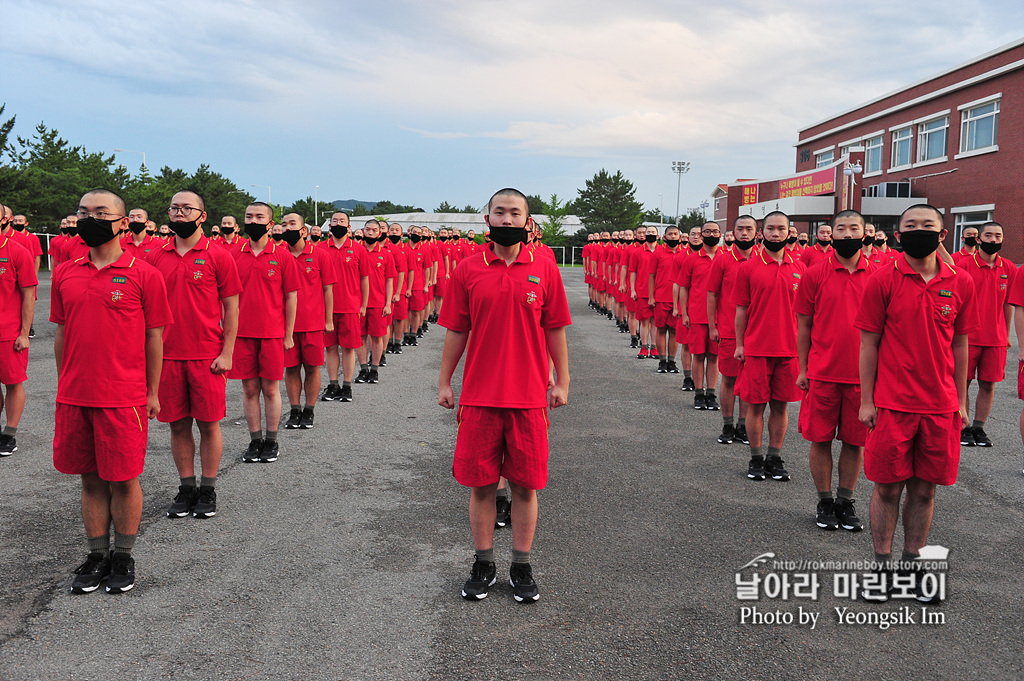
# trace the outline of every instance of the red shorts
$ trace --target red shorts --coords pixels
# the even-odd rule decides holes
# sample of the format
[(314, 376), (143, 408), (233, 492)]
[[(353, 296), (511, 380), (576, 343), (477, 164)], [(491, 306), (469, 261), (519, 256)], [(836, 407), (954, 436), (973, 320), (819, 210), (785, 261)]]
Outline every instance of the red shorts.
[(62, 473), (74, 475), (97, 473), (101, 479), (108, 481), (127, 481), (138, 477), (144, 470), (148, 432), (147, 407), (86, 407), (56, 403), (53, 466)]
[(595, 278), (595, 287), (598, 292), (602, 292), (606, 291), (606, 283), (603, 278)]
[(361, 329), (361, 336), (382, 337), (387, 335), (390, 318), (383, 315), (383, 308), (367, 308), (367, 314), (360, 318)]
[(260, 378), (268, 380), (282, 380), (284, 373), (284, 353), (283, 338), (268, 339), (259, 338), (237, 337), (232, 362), (232, 368), (228, 373), (228, 379), (249, 379)]
[(677, 318), (672, 316), (673, 303), (656, 302), (653, 312), (654, 326), (657, 328), (665, 328), (671, 325), (675, 326)]
[(433, 294), (435, 298), (443, 298), (447, 290), (447, 278), (439, 275), (437, 282), (433, 288)]
[(403, 321), (408, 319), (409, 311), (409, 303), (403, 292), (399, 296), (399, 301), (392, 304), (392, 316), (394, 321)]
[(634, 315), (637, 311), (639, 304), (637, 300), (633, 299), (629, 293), (624, 294), (626, 308), (627, 312)]
[(358, 313), (334, 313), (334, 331), (324, 332), (324, 347), (340, 346), (347, 349), (355, 349), (363, 345), (362, 336), (361, 319)]
[(737, 378), (741, 375), (744, 364), (735, 358), (736, 342), (735, 338), (726, 338), (722, 337), (718, 345), (719, 351), (718, 369), (721, 375), (733, 378)]
[(802, 401), (798, 419), (798, 430), (808, 442), (831, 442), (834, 438), (853, 446), (864, 446), (868, 431), (866, 426), (858, 420), (861, 395), (859, 384), (845, 384), (816, 380), (810, 380), (809, 388)]
[(409, 311), (422, 311), (425, 307), (427, 298), (421, 287), (414, 287), (410, 298), (408, 299), (409, 303)]
[(934, 415), (910, 413), (878, 408), (876, 427), (868, 433), (864, 456), (864, 471), (867, 478), (875, 483), (890, 484), (907, 480), (912, 477), (940, 485), (952, 485), (956, 481), (960, 455), (960, 441), (961, 421), (958, 413)]
[(324, 340), (325, 332), (314, 331), (314, 332), (293, 332), (294, 344), (292, 348), (284, 351), (284, 367), (294, 367), (300, 364), (307, 366), (315, 367), (324, 366)]
[(798, 362), (796, 357), (774, 357), (746, 356), (741, 380), (734, 390), (747, 404), (765, 404), (770, 401), (795, 402), (802, 400), (803, 392), (795, 385), (798, 374)]
[(644, 321), (652, 318), (654, 314), (654, 310), (648, 303), (646, 298), (638, 298), (636, 302), (637, 306), (636, 313), (636, 319), (639, 321)]
[(1007, 357), (1007, 347), (1002, 347), (969, 345), (968, 366), (967, 380), (977, 379), (989, 382), (1001, 382), (1005, 376), (1005, 368)]
[(0, 341), (0, 382), (4, 385), (16, 385), (27, 381), (28, 350), (15, 351), (13, 347), (14, 339), (7, 341)]
[(217, 422), (224, 418), (226, 411), (226, 388), (227, 376), (223, 374), (215, 374), (210, 370), (213, 359), (191, 360), (164, 359), (158, 393), (161, 409), (157, 416), (159, 422), (168, 423), (189, 417), (206, 422)]
[(691, 323), (687, 337), (688, 350), (693, 354), (698, 355), (703, 355), (707, 354), (718, 355), (720, 350), (719, 344), (710, 340), (708, 324)]
[(501, 476), (522, 488), (538, 490), (546, 486), (548, 475), (548, 421), (546, 408), (521, 409), (460, 406), (457, 413), (458, 431), (452, 471), (456, 481), (465, 486), (478, 487), (496, 484)]

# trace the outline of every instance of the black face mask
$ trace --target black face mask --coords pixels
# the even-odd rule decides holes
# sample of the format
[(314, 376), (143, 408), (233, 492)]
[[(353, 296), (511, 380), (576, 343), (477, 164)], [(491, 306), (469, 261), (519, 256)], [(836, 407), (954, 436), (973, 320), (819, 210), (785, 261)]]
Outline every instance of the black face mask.
[(887, 243), (887, 239), (880, 239), (876, 238), (875, 240), (874, 238), (874, 246), (878, 247), (882, 247), (883, 246)]
[(979, 248), (985, 253), (991, 255), (996, 253), (1002, 248), (1002, 243), (987, 242), (982, 241), (978, 242)]
[(873, 246), (874, 244), (874, 237), (872, 236), (865, 236), (862, 241), (864, 246)]
[(772, 252), (778, 252), (782, 250), (786, 245), (786, 241), (775, 242), (767, 240), (764, 240), (763, 243), (764, 248)]
[(927, 257), (936, 251), (940, 240), (940, 232), (925, 230), (913, 230), (900, 233), (900, 244), (906, 254), (910, 257), (918, 259), (922, 259)]
[(710, 247), (718, 246), (720, 243), (721, 237), (707, 236), (703, 236), (703, 245)]
[(527, 233), (525, 228), (520, 228), (504, 226), (492, 226), (490, 230), (490, 240), (503, 247), (511, 247), (518, 243), (525, 243), (527, 239)]
[(111, 225), (118, 220), (100, 220), (92, 216), (84, 218), (80, 218), (78, 222), (78, 230), (87, 246), (91, 247), (97, 247), (112, 240), (116, 236)]
[(312, 234), (307, 238), (311, 241), (315, 243), (319, 241), (321, 237), (320, 236), (315, 234)]
[(645, 236), (645, 239), (646, 243), (656, 243), (658, 239), (658, 235), (653, 234), (649, 234)]
[(279, 242), (283, 240), (283, 232), (279, 233), (275, 233), (271, 234), (271, 237), (274, 241)]
[(372, 237), (364, 236), (364, 243), (370, 246), (374, 245), (382, 239), (381, 235), (377, 237)]
[(244, 227), (246, 236), (253, 241), (260, 241), (267, 233), (269, 226), (268, 224), (246, 223)]
[(824, 250), (832, 244), (832, 239), (818, 239), (817, 244)]
[(330, 228), (331, 235), (338, 239), (343, 239), (348, 232), (349, 227), (345, 225), (331, 225)]
[(129, 222), (129, 229), (133, 234), (137, 235), (144, 231), (146, 226), (146, 222)]
[(181, 238), (186, 239), (190, 238), (198, 228), (196, 221), (182, 222), (175, 222), (171, 221), (169, 225), (173, 232)]
[(235, 228), (231, 227), (222, 227), (221, 230), (222, 235), (227, 236), (234, 234), (235, 230)]
[(152, 237), (156, 235), (156, 230), (147, 230), (147, 235), (148, 235)]
[(27, 226), (23, 224), (13, 224), (12, 226), (14, 230), (21, 232), (24, 232), (27, 228)]
[(78, 230), (77, 226), (75, 227), (70, 227), (66, 230), (69, 237), (73, 237), (77, 236), (78, 232)]
[(798, 239), (797, 237), (788, 237), (786, 241), (786, 243), (790, 245), (795, 244), (797, 243)]
[(734, 242), (736, 246), (742, 250), (748, 250), (753, 247), (755, 243), (755, 239), (746, 240), (742, 240), (736, 239)]
[(805, 246), (807, 244), (807, 240), (805, 239), (799, 239), (798, 242), (801, 246)]
[(636, 237), (635, 240), (636, 243), (644, 243), (645, 239), (644, 237)]
[(357, 242), (361, 242), (363, 241), (363, 237), (359, 236), (353, 236), (352, 239)]
[(281, 236), (283, 241), (287, 243), (290, 246), (295, 246), (301, 238), (301, 234), (300, 230), (286, 230)]
[(832, 243), (832, 247), (841, 258), (850, 258), (860, 250), (863, 244), (862, 239), (852, 238), (836, 239)]
[(978, 242), (976, 237), (965, 237), (963, 240), (964, 245), (969, 247), (973, 247), (977, 246)]
[(665, 239), (664, 243), (670, 248), (674, 249), (679, 245), (680, 241), (679, 239)]
[(698, 244), (693, 244), (688, 242), (688, 244), (692, 251), (696, 252), (696, 251), (700, 250), (703, 246), (703, 242)]
[(412, 234), (408, 237), (410, 242), (415, 244), (416, 243), (420, 242), (422, 238), (420, 235), (414, 234)]
[(401, 240), (401, 235), (389, 235), (388, 237), (389, 241), (393, 244), (398, 244)]

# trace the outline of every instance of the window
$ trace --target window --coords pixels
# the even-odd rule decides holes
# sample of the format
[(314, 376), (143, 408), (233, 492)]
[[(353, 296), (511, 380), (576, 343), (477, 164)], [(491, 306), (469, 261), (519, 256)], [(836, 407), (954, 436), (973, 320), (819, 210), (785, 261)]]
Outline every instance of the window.
[(865, 140), (865, 166), (864, 170), (865, 174), (881, 172), (882, 168), (882, 150), (884, 135), (879, 135)]
[(961, 153), (996, 146), (998, 134), (998, 123), (1001, 101), (997, 100), (962, 111), (962, 123), (960, 149)]
[(716, 199), (715, 202), (715, 210), (716, 212), (720, 210), (720, 199)]
[(922, 123), (918, 125), (918, 152), (917, 159), (918, 163), (940, 159), (944, 159), (946, 155), (949, 117), (945, 116)]
[(899, 130), (893, 131), (892, 136), (892, 145), (891, 168), (899, 168), (911, 166), (911, 150), (912, 128), (907, 127)]
[(816, 154), (816, 168), (820, 168), (829, 165), (834, 161), (835, 155), (835, 149), (831, 149), (826, 151)]
[(985, 223), (992, 221), (993, 211), (987, 211), (985, 212), (959, 213), (955, 214), (955, 220), (954, 239), (953, 243), (955, 248), (959, 249), (961, 242), (961, 237), (963, 230), (969, 227), (974, 227), (979, 229)]

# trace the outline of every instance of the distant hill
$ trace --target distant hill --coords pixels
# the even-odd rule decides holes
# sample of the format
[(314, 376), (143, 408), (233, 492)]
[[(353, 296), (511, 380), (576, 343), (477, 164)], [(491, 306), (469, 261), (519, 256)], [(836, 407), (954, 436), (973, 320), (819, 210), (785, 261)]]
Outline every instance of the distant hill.
[(357, 205), (361, 204), (370, 210), (378, 201), (371, 201), (350, 199), (348, 200), (336, 200), (330, 203), (338, 210), (345, 210), (350, 211), (354, 209)]

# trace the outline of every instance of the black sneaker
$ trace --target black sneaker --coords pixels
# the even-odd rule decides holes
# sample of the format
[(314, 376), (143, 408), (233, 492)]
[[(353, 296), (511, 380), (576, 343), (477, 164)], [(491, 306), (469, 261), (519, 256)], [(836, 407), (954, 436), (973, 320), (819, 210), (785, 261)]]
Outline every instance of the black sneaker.
[(981, 426), (971, 428), (971, 430), (975, 444), (979, 447), (992, 447), (993, 443)]
[(509, 524), (510, 520), (511, 503), (509, 497), (498, 497), (496, 500), (496, 516), (495, 525), (497, 528), (501, 528), (505, 527)]
[(724, 424), (722, 432), (717, 441), (722, 444), (730, 444), (734, 442), (734, 424)]
[(379, 367), (386, 367), (387, 365), (386, 358), (384, 354), (382, 354), (379, 361)]
[(407, 333), (403, 333), (403, 337), (401, 343), (402, 346), (408, 346), (409, 344), (409, 334)]
[(356, 377), (354, 381), (356, 383), (366, 383), (369, 376), (369, 369), (360, 369), (360, 370)]
[(735, 439), (736, 441), (745, 445), (750, 445), (745, 425), (745, 424), (741, 425), (737, 425), (735, 429)]
[(835, 515), (840, 525), (846, 530), (853, 532), (858, 532), (863, 530), (864, 526), (862, 522), (855, 512), (853, 499), (847, 499), (837, 498), (835, 501)]
[(473, 599), (480, 600), (484, 598), (488, 595), (488, 589), (496, 583), (496, 567), (494, 562), (484, 562), (476, 559), (473, 565), (470, 578), (465, 582), (462, 592), (462, 596), (467, 599)]
[(764, 459), (760, 456), (752, 456), (748, 465), (747, 477), (752, 480), (761, 481), (765, 479)]
[(415, 339), (419, 338), (423, 338), (424, 334), (422, 327), (414, 334), (414, 337), (410, 340), (413, 340), (411, 344), (416, 345), (416, 343)]
[(33, 325), (32, 327), (31, 325), (30, 330), (28, 336), (31, 339), (36, 337), (36, 333)]
[(271, 463), (276, 461), (279, 456), (279, 445), (277, 440), (266, 440), (263, 443), (259, 460), (262, 463)]
[(394, 341), (393, 339), (389, 339), (385, 351), (386, 354), (393, 354), (394, 346)]
[(201, 519), (209, 518), (216, 515), (216, 491), (214, 487), (204, 485), (199, 487), (198, 496), (193, 511), (193, 517)]
[(7, 434), (0, 434), (0, 457), (4, 457), (9, 456), (18, 450), (16, 439), (14, 436)]
[(720, 411), (720, 406), (717, 400), (717, 397), (713, 394), (705, 394), (705, 409), (712, 411)]
[(307, 407), (302, 410), (299, 423), (299, 427), (303, 429), (312, 429), (314, 425), (314, 410)]
[(402, 354), (401, 346), (406, 344), (404, 341), (404, 335), (401, 343), (397, 340), (394, 341), (394, 345), (393, 354)]
[(816, 523), (819, 528), (831, 531), (837, 530), (839, 525), (835, 510), (835, 500), (831, 498), (819, 500), (816, 513)]
[(667, 361), (663, 359), (660, 359), (658, 367), (656, 372), (660, 374), (667, 373)]
[(942, 603), (945, 595), (944, 590), (944, 586), (939, 576), (929, 572), (921, 568), (917, 568), (913, 573), (915, 577), (913, 591), (915, 599), (920, 603), (928, 605), (937, 605)]
[(887, 602), (891, 593), (894, 591), (893, 586), (893, 580), (894, 574), (888, 567), (882, 568), (875, 568), (872, 572), (869, 579), (863, 579), (859, 596), (860, 600), (872, 602)]
[(194, 486), (180, 485), (178, 493), (175, 497), (173, 502), (166, 512), (167, 518), (179, 518), (184, 517), (190, 514), (195, 506), (198, 495), (198, 489)]
[(371, 366), (367, 378), (366, 383), (371, 384), (377, 384), (379, 381), (378, 368)]
[(123, 593), (131, 590), (135, 584), (135, 562), (131, 554), (113, 553), (111, 557), (111, 570), (106, 585), (105, 589), (107, 593)]
[(684, 377), (681, 389), (684, 392), (691, 392), (695, 391), (695, 385), (692, 377)]
[(351, 386), (342, 386), (340, 389), (337, 400), (343, 402), (352, 402), (352, 390)]
[(75, 577), (70, 587), (71, 593), (78, 594), (90, 593), (98, 589), (103, 580), (107, 579), (111, 570), (111, 562), (109, 554), (97, 551), (89, 553), (85, 562), (74, 570)]
[(539, 593), (538, 588), (532, 576), (532, 569), (530, 564), (513, 563), (510, 568), (510, 584), (513, 588), (513, 596), (516, 601), (522, 603), (529, 603), (536, 602), (539, 598)]
[(790, 481), (790, 475), (783, 466), (784, 462), (781, 457), (775, 456), (768, 456), (765, 461), (765, 473), (773, 479), (779, 481)]
[(422, 336), (423, 335), (411, 334), (410, 335), (410, 340), (408, 344), (410, 346), (414, 347), (418, 347), (418, 342), (417, 338)]
[(263, 445), (263, 440), (260, 439), (256, 440), (251, 440), (247, 450), (242, 455), (241, 460), (245, 463), (254, 463), (259, 462)]
[(630, 344), (630, 348), (633, 349), (637, 348), (639, 345), (639, 341), (637, 337), (635, 336), (631, 336)]
[(976, 445), (976, 442), (974, 436), (973, 429), (969, 427), (961, 430), (961, 435), (960, 442), (962, 446), (968, 446), (972, 447)]
[(674, 360), (670, 359), (667, 364), (667, 373), (678, 374), (679, 370)]
[(300, 428), (299, 421), (300, 423), (300, 409), (297, 407), (290, 407), (289, 417), (285, 423), (285, 429), (296, 429)]
[(331, 385), (329, 384), (321, 397), (321, 401), (334, 401), (339, 399), (341, 387), (337, 385)]
[(694, 398), (694, 403), (693, 408), (696, 410), (703, 410), (707, 409), (706, 402), (706, 396), (702, 393), (697, 393)]

